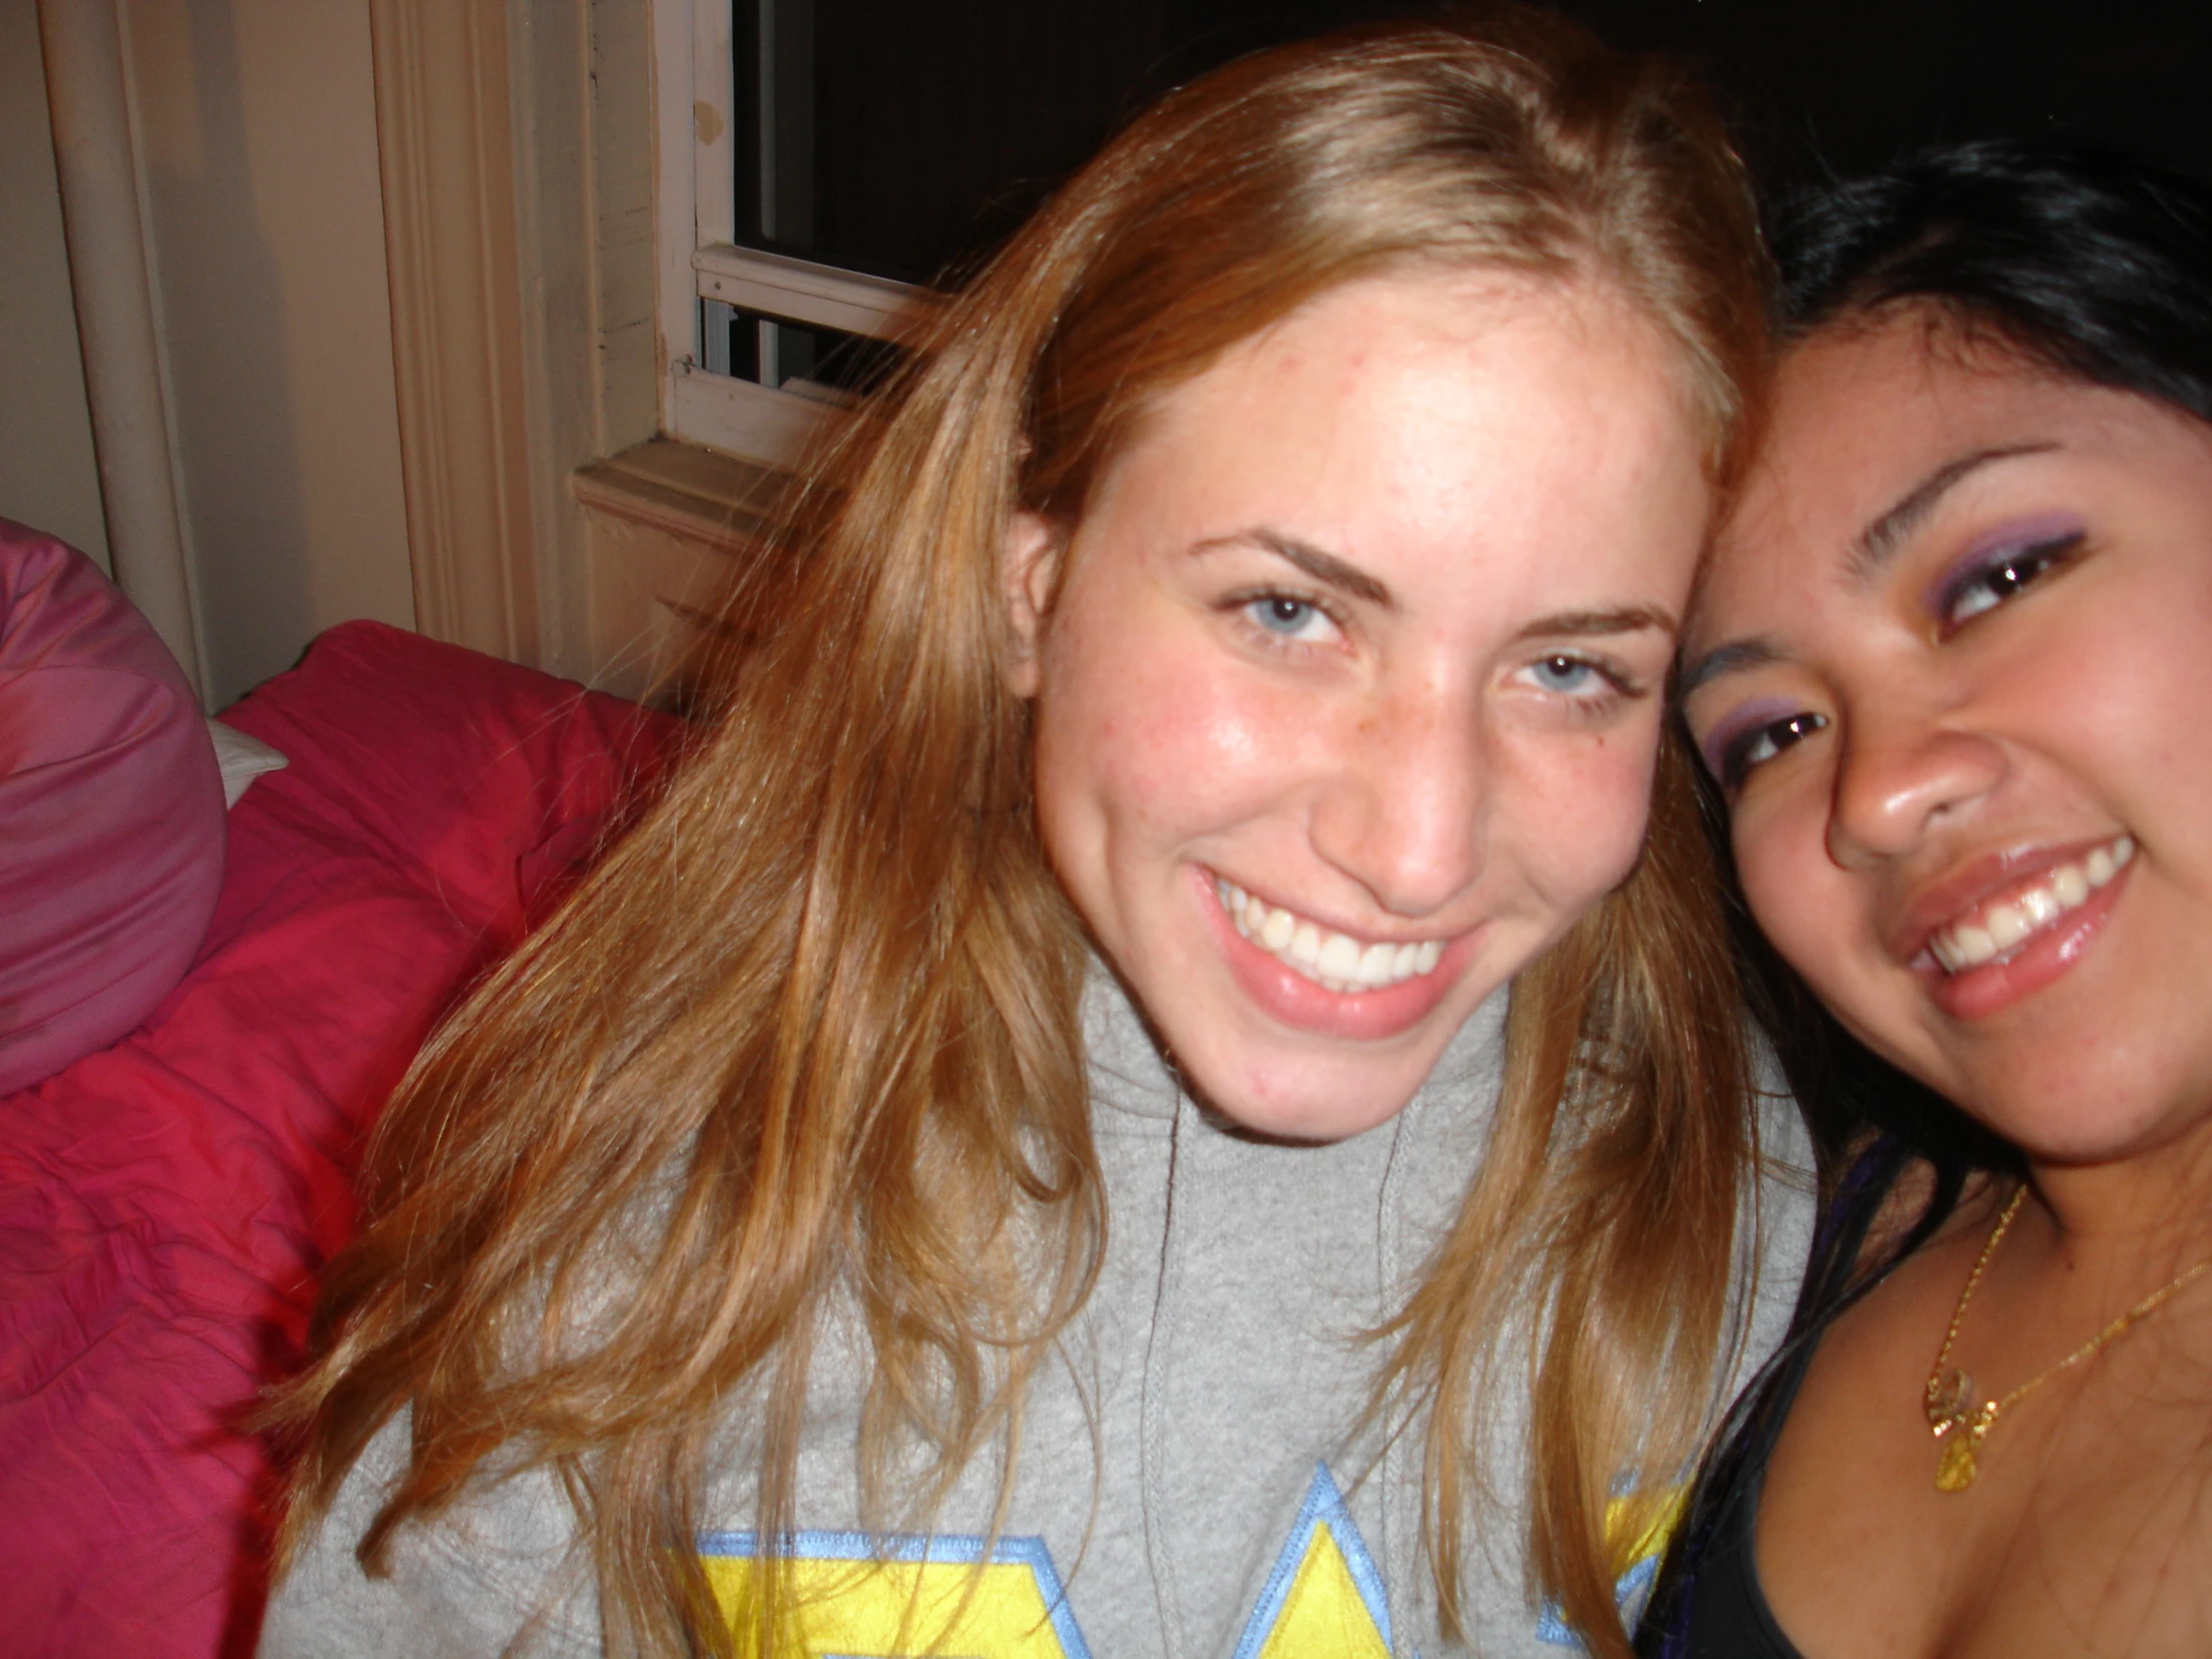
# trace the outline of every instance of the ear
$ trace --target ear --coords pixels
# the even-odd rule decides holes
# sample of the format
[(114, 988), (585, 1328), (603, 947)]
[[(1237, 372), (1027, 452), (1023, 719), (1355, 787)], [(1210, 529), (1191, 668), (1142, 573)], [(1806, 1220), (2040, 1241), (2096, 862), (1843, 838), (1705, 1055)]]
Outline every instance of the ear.
[(1016, 512), (1009, 523), (1001, 559), (1002, 590), (1008, 607), (1009, 651), (1006, 671), (1009, 688), (1018, 696), (1031, 699), (1038, 692), (1042, 635), (1058, 580), (1066, 533), (1061, 526), (1038, 513)]

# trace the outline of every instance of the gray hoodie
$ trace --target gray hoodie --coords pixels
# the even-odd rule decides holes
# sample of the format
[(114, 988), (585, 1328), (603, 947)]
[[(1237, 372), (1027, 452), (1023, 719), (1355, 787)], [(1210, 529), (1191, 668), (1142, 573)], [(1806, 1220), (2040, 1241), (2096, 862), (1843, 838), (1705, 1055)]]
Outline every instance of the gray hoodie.
[[(990, 1544), (996, 1465), (967, 1470), (928, 1535), (859, 1533), (854, 1448), (865, 1353), (849, 1333), (829, 1332), (815, 1368), (792, 1553), (809, 1600), (808, 1652), (892, 1659), (921, 1654), (1166, 1658), (1444, 1653), (1419, 1535), (1419, 1433), (1356, 1433), (1376, 1354), (1358, 1338), (1394, 1308), (1453, 1213), (1482, 1151), (1499, 1085), (1503, 992), (1470, 1019), (1414, 1101), (1392, 1121), (1333, 1146), (1268, 1144), (1227, 1128), (1184, 1093), (1111, 977), (1094, 971), (1084, 1007), (1097, 1143), (1110, 1209), (1104, 1272), (1056, 1367), (1030, 1388), (1010, 1508)], [(590, 1573), (569, 1555), (573, 1517), (552, 1476), (488, 1477), (448, 1516), (401, 1529), (386, 1578), (364, 1577), (351, 1552), (406, 1455), (404, 1418), (377, 1436), (272, 1605), (261, 1646), (266, 1656), (597, 1655), (601, 1636)], [(1491, 1466), (1500, 1504), (1464, 1561), (1469, 1646), (1479, 1655), (1561, 1656), (1580, 1644), (1524, 1591), (1516, 1398)], [(1768, 1168), (1742, 1260), (1758, 1264), (1743, 1377), (1779, 1341), (1803, 1269), (1812, 1223), (1810, 1152), (1793, 1107), (1777, 1095), (1762, 1105)], [(753, 1561), (751, 1463), (740, 1410), (711, 1481), (701, 1548), (718, 1587), (740, 1587)], [(1646, 1557), (1622, 1580), (1623, 1597), (1637, 1596), (1656, 1562)]]

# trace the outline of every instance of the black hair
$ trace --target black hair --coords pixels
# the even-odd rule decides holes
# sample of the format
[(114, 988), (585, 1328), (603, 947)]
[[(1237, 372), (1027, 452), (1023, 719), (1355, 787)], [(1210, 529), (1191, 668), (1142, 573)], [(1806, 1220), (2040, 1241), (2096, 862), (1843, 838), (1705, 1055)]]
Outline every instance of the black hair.
[(1888, 171), (1789, 202), (1775, 215), (1773, 238), (1780, 276), (1776, 323), (1785, 343), (1908, 302), (1935, 304), (1970, 329), (1991, 327), (2008, 343), (2060, 374), (2160, 400), (2212, 424), (2212, 189), (2200, 181), (2080, 139), (2046, 137), (1977, 141), (1917, 152)]

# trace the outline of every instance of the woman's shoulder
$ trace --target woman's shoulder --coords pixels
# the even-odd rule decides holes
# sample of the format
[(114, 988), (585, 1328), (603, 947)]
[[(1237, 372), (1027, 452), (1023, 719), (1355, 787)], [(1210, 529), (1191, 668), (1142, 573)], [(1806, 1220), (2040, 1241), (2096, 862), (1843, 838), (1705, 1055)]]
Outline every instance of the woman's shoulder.
[(264, 1659), (381, 1659), (526, 1653), (537, 1659), (578, 1659), (601, 1652), (599, 1620), (588, 1563), (576, 1548), (573, 1512), (553, 1474), (544, 1468), (478, 1473), (460, 1500), (434, 1518), (410, 1521), (391, 1537), (381, 1573), (371, 1574), (357, 1558), (356, 1548), (406, 1466), (411, 1438), (409, 1415), (403, 1410), (376, 1435), (352, 1468), (317, 1530), (302, 1542), (289, 1570), (272, 1595), (259, 1650)]

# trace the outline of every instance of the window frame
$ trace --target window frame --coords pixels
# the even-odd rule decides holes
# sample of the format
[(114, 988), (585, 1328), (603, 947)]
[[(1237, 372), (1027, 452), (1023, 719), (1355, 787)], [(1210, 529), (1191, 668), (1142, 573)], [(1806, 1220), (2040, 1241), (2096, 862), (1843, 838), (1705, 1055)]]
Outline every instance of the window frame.
[(717, 301), (782, 319), (889, 341), (906, 336), (931, 297), (929, 290), (871, 275), (735, 246), (736, 97), (732, 0), (652, 0), (658, 154), (655, 197), (658, 278), (656, 309), (661, 348), (662, 428), (668, 435), (775, 467), (794, 467), (831, 408), (823, 398), (740, 379), (710, 367), (701, 301)]

